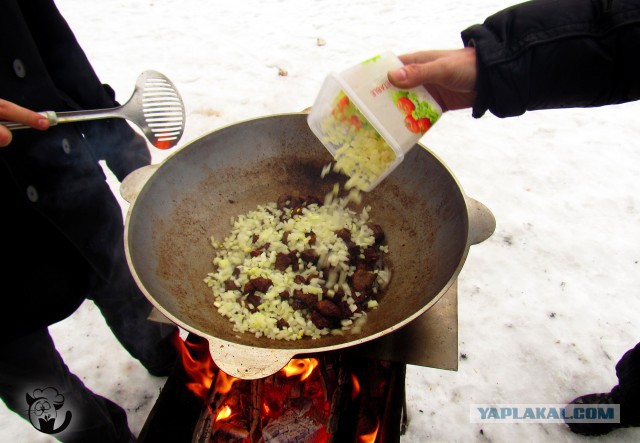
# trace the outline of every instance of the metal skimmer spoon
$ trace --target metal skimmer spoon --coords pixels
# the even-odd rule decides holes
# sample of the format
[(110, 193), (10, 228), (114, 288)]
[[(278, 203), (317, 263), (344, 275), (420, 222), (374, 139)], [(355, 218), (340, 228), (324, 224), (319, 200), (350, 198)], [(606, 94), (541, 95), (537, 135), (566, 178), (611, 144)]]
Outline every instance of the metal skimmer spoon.
[[(185, 111), (181, 96), (171, 81), (161, 73), (149, 70), (144, 72), (138, 77), (133, 94), (124, 105), (106, 109), (61, 112), (49, 111), (41, 112), (49, 121), (51, 126), (64, 123), (111, 118), (125, 118), (140, 128), (146, 137), (157, 149), (168, 149), (176, 145), (184, 132), (185, 120)], [(14, 122), (0, 122), (4, 126), (11, 130), (25, 129), (30, 127)]]

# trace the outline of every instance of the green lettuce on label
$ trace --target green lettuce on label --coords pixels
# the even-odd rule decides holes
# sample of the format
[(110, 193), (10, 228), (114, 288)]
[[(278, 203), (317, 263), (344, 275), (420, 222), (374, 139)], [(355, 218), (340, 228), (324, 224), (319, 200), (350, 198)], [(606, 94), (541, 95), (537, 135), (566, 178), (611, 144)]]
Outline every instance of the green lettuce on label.
[(412, 117), (416, 120), (423, 118), (429, 119), (432, 125), (436, 123), (440, 116), (437, 110), (436, 110), (426, 101), (420, 99), (416, 93), (400, 90), (391, 93), (393, 102), (397, 105), (399, 99), (403, 97), (408, 99), (413, 103), (414, 107), (413, 111), (411, 113)]

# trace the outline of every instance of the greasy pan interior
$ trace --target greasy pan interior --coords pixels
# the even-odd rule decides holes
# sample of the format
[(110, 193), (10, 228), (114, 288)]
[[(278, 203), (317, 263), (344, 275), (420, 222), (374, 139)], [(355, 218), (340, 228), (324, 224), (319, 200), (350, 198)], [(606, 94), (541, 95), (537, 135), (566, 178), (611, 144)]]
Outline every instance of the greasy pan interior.
[(308, 128), (305, 114), (287, 114), (266, 117), (235, 124), (213, 132), (192, 142), (166, 160), (146, 183), (131, 206), (127, 219), (126, 244), (130, 266), (146, 297), (171, 319), (191, 332), (253, 347), (312, 351), (327, 347), (339, 348), (381, 336), (407, 323), (434, 304), (456, 278), (468, 251), (468, 216), (463, 192), (447, 168), (432, 153), (417, 145), (401, 165), (379, 187), (364, 195), (364, 202), (372, 207), (371, 217), (384, 228), (389, 246), (389, 260), (394, 275), (378, 310), (370, 311), (367, 323), (360, 334), (327, 337), (317, 340), (305, 339), (293, 342), (277, 341), (234, 332), (230, 322), (215, 311), (211, 291), (202, 280), (212, 268), (213, 251), (209, 239), (211, 234), (220, 240), (228, 234), (231, 218), (277, 198), (282, 194), (311, 194), (323, 197), (340, 177), (333, 175), (321, 180), (320, 170), (333, 159)]

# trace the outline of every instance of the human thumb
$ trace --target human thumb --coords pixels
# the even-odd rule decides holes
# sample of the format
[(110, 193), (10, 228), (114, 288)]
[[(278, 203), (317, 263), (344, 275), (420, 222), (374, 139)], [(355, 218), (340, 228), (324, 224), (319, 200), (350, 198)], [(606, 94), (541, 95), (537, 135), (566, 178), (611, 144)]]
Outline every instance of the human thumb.
[(405, 89), (410, 88), (427, 83), (434, 83), (433, 74), (438, 75), (432, 68), (431, 63), (424, 63), (420, 64), (411, 64), (388, 71), (388, 76), (389, 80), (394, 86)]
[(8, 146), (11, 142), (12, 138), (12, 132), (7, 129), (3, 127), (0, 127), (0, 147), (4, 147)]
[(408, 85), (408, 76), (407, 71), (405, 67), (400, 67), (402, 68), (398, 68), (388, 71), (388, 79), (394, 86), (402, 88), (412, 87)]

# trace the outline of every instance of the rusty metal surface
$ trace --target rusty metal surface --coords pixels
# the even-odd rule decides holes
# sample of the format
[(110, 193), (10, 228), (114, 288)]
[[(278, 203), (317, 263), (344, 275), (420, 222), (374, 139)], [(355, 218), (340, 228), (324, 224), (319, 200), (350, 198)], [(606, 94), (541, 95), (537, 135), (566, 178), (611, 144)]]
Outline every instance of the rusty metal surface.
[(385, 229), (393, 277), (378, 309), (371, 311), (362, 333), (330, 336), (315, 340), (277, 341), (234, 332), (231, 323), (216, 312), (209, 289), (202, 281), (211, 269), (213, 254), (209, 239), (212, 235), (221, 240), (227, 235), (231, 219), (281, 195), (295, 193), (323, 196), (341, 177), (320, 178), (320, 169), (331, 161), (331, 156), (310, 131), (306, 122), (306, 113), (273, 116), (242, 122), (213, 132), (191, 143), (165, 160), (142, 187), (129, 209), (125, 226), (127, 258), (138, 284), (149, 299), (165, 316), (185, 329), (209, 340), (213, 359), (226, 373), (243, 378), (260, 378), (276, 372), (296, 354), (326, 351), (361, 344), (388, 334), (406, 325), (436, 304), (455, 281), (471, 245), (487, 234), (470, 236), (468, 200), (448, 168), (424, 147), (413, 148), (403, 163), (377, 188), (364, 196), (364, 203), (372, 206), (371, 217)]

